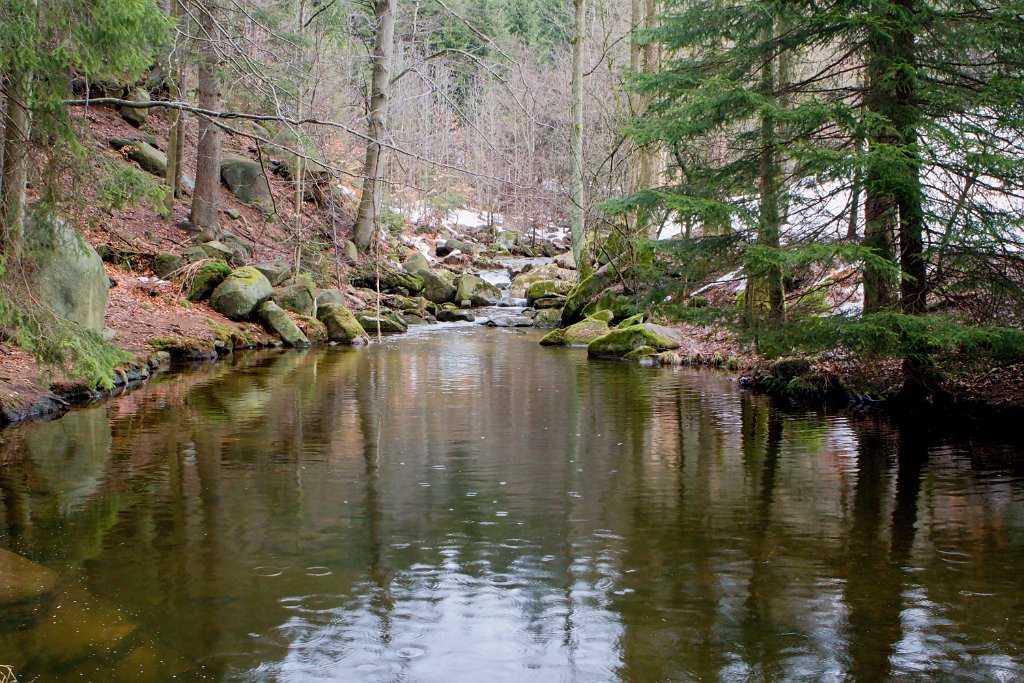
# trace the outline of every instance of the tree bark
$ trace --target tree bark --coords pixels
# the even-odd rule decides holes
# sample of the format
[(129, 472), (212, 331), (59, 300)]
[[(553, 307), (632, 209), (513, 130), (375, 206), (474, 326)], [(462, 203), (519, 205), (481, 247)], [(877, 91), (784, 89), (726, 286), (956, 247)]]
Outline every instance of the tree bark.
[[(197, 149), (197, 171), (192, 206), (192, 224), (200, 230), (199, 240), (203, 241), (216, 240), (222, 236), (219, 213), (220, 209), (221, 163), (222, 134), (220, 128), (208, 119), (200, 118), (199, 123), (199, 137)], [(218, 34), (216, 21), (211, 7), (201, 2), (198, 11), (201, 33), (199, 74), (199, 107), (219, 112), (221, 99), (216, 40)]]
[[(169, 110), (170, 128), (167, 152), (167, 169), (165, 175), (166, 192), (165, 201), (165, 208), (168, 215), (173, 217), (174, 199), (180, 196), (180, 147), (179, 143), (182, 137), (183, 120), (179, 110)], [(176, 100), (180, 99), (181, 68), (181, 60), (178, 51), (184, 47), (177, 39), (171, 56), (170, 73), (170, 94), (172, 99)], [(183, 4), (186, 0), (170, 0), (170, 12), (176, 24), (180, 24), (185, 15)]]
[(575, 34), (571, 42), (572, 46), (571, 118), (570, 139), (571, 172), (570, 185), (570, 206), (571, 220), (570, 233), (572, 250), (581, 280), (588, 274), (584, 251), (585, 237), (585, 229), (583, 159), (583, 59), (585, 8), (585, 0), (573, 0), (575, 15)]
[[(782, 217), (780, 208), (781, 174), (777, 142), (776, 117), (774, 112), (768, 111), (761, 116), (761, 144), (758, 181), (760, 198), (758, 242), (762, 245), (775, 250), (779, 250)], [(773, 326), (779, 326), (785, 318), (783, 275), (781, 264), (774, 259), (761, 276), (764, 282), (768, 299), (768, 321)], [(761, 87), (766, 99), (775, 101), (777, 58), (768, 62), (763, 68)], [(753, 299), (755, 292), (749, 291), (748, 299)], [(748, 283), (755, 279), (748, 276)]]
[(0, 225), (3, 231), (0, 237), (0, 248), (9, 254), (11, 249), (17, 250), (19, 246), (25, 217), (27, 185), (30, 159), (28, 155), (31, 120), (29, 105), (31, 90), (31, 72), (12, 70), (7, 73), (7, 109), (4, 130), (4, 148), (0, 197)]
[(385, 134), (386, 122), (386, 112), (391, 89), (391, 76), (394, 47), (394, 35), (398, 0), (375, 0), (374, 5), (376, 25), (370, 100), (368, 114), (368, 134), (371, 139), (367, 144), (363, 173), (363, 189), (354, 230), (354, 242), (361, 251), (369, 251), (379, 221), (384, 183), (382, 163), (383, 153), (381, 142)]

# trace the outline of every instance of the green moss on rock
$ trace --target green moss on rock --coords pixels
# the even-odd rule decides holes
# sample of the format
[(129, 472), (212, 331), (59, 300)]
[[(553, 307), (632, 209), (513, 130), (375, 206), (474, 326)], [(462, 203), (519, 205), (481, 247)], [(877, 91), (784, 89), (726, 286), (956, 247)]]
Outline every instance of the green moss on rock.
[(673, 329), (649, 323), (622, 328), (617, 328), (594, 340), (588, 346), (588, 355), (595, 357), (625, 357), (628, 353), (646, 346), (659, 350), (674, 349), (681, 348), (682, 340), (678, 332)]

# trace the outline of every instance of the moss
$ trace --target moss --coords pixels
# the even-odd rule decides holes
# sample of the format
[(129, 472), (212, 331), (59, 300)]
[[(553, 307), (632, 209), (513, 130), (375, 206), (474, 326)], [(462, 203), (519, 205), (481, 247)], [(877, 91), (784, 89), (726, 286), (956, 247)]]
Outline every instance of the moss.
[(559, 345), (563, 344), (566, 328), (559, 328), (551, 331), (541, 338), (540, 343), (542, 345)]
[(681, 347), (681, 342), (670, 329), (648, 323), (624, 328), (617, 328), (591, 342), (588, 346), (588, 355), (599, 357), (623, 357), (630, 352), (645, 346), (649, 346), (658, 349), (673, 349)]
[(325, 343), (328, 339), (328, 334), (326, 325), (315, 318), (307, 316), (297, 315), (296, 318), (298, 326), (304, 333), (311, 343)]
[(595, 316), (584, 320), (565, 329), (563, 337), (563, 343), (567, 345), (577, 345), (584, 346), (596, 339), (608, 333), (610, 329), (608, 320)]
[(624, 358), (627, 360), (640, 360), (647, 357), (658, 355), (659, 351), (653, 347), (649, 346), (642, 346), (625, 354)]
[(210, 296), (214, 289), (232, 272), (230, 267), (224, 260), (215, 260), (201, 267), (196, 274), (187, 299), (193, 302), (200, 301)]

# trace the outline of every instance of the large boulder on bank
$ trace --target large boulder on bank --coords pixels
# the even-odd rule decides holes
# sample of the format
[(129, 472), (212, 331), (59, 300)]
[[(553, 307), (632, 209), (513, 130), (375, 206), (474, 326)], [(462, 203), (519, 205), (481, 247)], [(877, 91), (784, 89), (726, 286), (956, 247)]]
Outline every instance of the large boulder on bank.
[(288, 286), (277, 290), (273, 297), (274, 302), (284, 309), (305, 316), (316, 316), (317, 300), (315, 292), (309, 285), (300, 283)]
[(316, 295), (316, 302), (318, 307), (327, 304), (335, 304), (345, 306), (346, 302), (345, 294), (341, 289), (335, 288), (320, 290)]
[(272, 301), (268, 300), (262, 303), (257, 309), (260, 319), (267, 328), (280, 336), (287, 345), (295, 347), (309, 346), (309, 340), (282, 308)]
[(226, 231), (219, 240), (233, 252), (233, 262), (240, 266), (245, 265), (252, 259), (255, 249), (255, 244), (251, 241)]
[(104, 318), (110, 285), (110, 280), (104, 268), (102, 259), (92, 246), (81, 237), (76, 230), (61, 219), (32, 215), (25, 220), (24, 235), (27, 252), (33, 260), (33, 266), (27, 270), (27, 283), (37, 300), (57, 316), (78, 324), (88, 330), (100, 333), (104, 330)]
[(160, 253), (153, 257), (152, 268), (153, 273), (160, 278), (167, 278), (170, 274), (187, 264), (184, 258), (172, 253)]
[(231, 272), (231, 268), (225, 261), (216, 260), (205, 264), (195, 273), (188, 297), (189, 301), (197, 302), (209, 297)]
[(123, 153), (128, 158), (136, 162), (143, 170), (163, 178), (166, 174), (167, 158), (165, 154), (146, 142), (113, 137), (109, 142), (113, 148)]
[(681, 333), (674, 329), (650, 323), (645, 323), (626, 327), (617, 328), (594, 340), (588, 346), (588, 355), (594, 357), (615, 357), (622, 358), (631, 352), (647, 347), (658, 350), (677, 349), (682, 346), (683, 340)]
[(233, 320), (242, 320), (247, 318), (255, 312), (259, 305), (271, 297), (273, 293), (273, 289), (266, 277), (253, 267), (242, 267), (229, 274), (225, 279), (213, 292), (210, 299), (210, 306), (216, 311)]
[[(150, 109), (145, 107), (129, 107), (125, 106), (120, 108), (120, 114), (125, 121), (136, 128), (140, 128), (146, 121), (148, 117)], [(132, 102), (145, 103), (151, 102), (148, 92), (142, 88), (134, 88), (125, 99)]]
[(391, 310), (382, 308), (379, 314), (368, 310), (355, 314), (356, 319), (365, 331), (375, 334), (379, 328), (380, 332), (386, 334), (403, 333), (407, 331), (408, 325), (398, 314)]
[(466, 274), (459, 277), (455, 298), (456, 302), (470, 301), (473, 306), (494, 306), (501, 298), (501, 293), (499, 289), (476, 275)]
[(268, 180), (260, 163), (247, 159), (230, 157), (222, 160), (221, 171), (221, 176), (233, 194), (246, 204), (258, 207), (265, 213), (270, 214), (274, 212), (274, 204)]
[(317, 318), (326, 326), (328, 339), (334, 342), (349, 344), (365, 344), (369, 342), (369, 338), (366, 332), (349, 310), (340, 304), (324, 303), (318, 307)]
[(7, 550), (0, 549), (0, 608), (29, 603), (48, 596), (55, 591), (58, 581), (58, 574), (52, 570)]

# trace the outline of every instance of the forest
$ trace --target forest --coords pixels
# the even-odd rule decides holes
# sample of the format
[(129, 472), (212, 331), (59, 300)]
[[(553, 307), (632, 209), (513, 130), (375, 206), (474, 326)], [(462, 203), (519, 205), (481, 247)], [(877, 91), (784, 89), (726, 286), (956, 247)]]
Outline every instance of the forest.
[[(707, 364), (742, 372), (751, 386), (796, 397), (945, 408), (964, 405), (1021, 406), (1024, 353), (1024, 23), (1022, 2), (890, 0), (812, 2), (689, 0), (374, 0), (9, 0), (0, 7), (0, 71), (3, 87), (0, 326), (9, 372), (6, 401), (36, 390), (66, 396), (146, 371), (156, 352), (177, 357), (215, 355), (262, 343), (357, 342), (422, 321), (473, 319), (459, 307), (498, 303), (485, 274), (507, 256), (561, 258), (555, 263), (514, 266), (511, 284), (537, 326), (556, 326), (547, 343), (586, 343), (615, 332), (590, 353), (664, 364)], [(253, 300), (231, 303), (228, 279)]]

